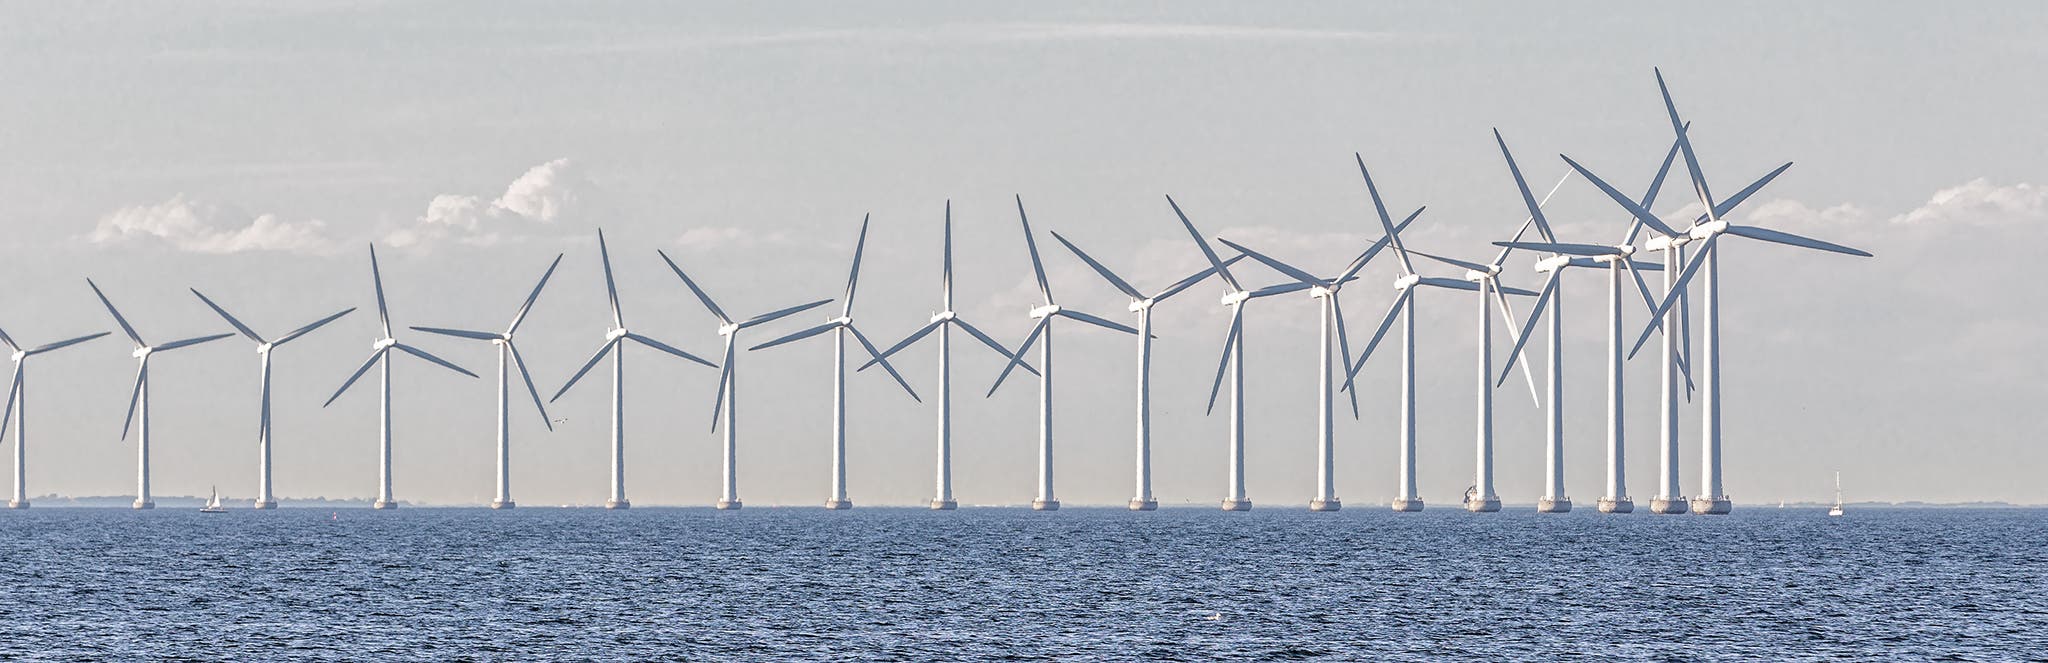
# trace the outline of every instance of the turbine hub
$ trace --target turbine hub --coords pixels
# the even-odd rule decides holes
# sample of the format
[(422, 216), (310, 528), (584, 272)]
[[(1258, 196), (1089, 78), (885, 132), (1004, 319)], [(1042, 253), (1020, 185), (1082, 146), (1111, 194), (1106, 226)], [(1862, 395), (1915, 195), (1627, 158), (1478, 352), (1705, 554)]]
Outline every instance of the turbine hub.
[(1695, 240), (1705, 240), (1726, 231), (1729, 225), (1725, 220), (1717, 220), (1696, 226), (1690, 230), (1688, 234)]
[(1397, 291), (1407, 289), (1419, 283), (1421, 277), (1417, 274), (1409, 274), (1398, 279), (1394, 283), (1394, 287)]
[(613, 341), (625, 336), (629, 333), (627, 329), (623, 328), (619, 328), (617, 329), (609, 330), (606, 335), (606, 341), (608, 342)]
[(144, 346), (146, 347), (140, 347), (134, 350), (131, 356), (139, 359), (148, 356), (155, 348)]
[(1032, 309), (1029, 313), (1029, 317), (1036, 319), (1048, 317), (1059, 313), (1062, 309), (1057, 305), (1050, 304)]
[(397, 345), (395, 338), (388, 338), (381, 339), (373, 343), (373, 351), (381, 351)]
[(1135, 300), (1128, 305), (1128, 310), (1132, 312), (1143, 312), (1153, 307), (1156, 303), (1155, 299), (1147, 298), (1143, 299)]
[(1325, 286), (1313, 286), (1308, 290), (1312, 298), (1318, 298), (1329, 297), (1335, 295), (1341, 286), (1335, 285), (1329, 285)]
[(953, 311), (950, 310), (933, 314), (929, 321), (933, 323), (947, 321), (951, 321), (957, 319), (957, 314)]
[(27, 355), (26, 351), (21, 350), (17, 350), (12, 353), (11, 358), (13, 362), (20, 363)]
[(730, 323), (720, 325), (717, 330), (717, 334), (721, 336), (729, 336), (737, 332), (740, 328), (737, 323)]
[(260, 344), (256, 347), (256, 351), (260, 356), (268, 353), (273, 349), (273, 344), (269, 342), (265, 342)]
[(1247, 291), (1241, 290), (1224, 295), (1220, 301), (1222, 305), (1227, 306), (1238, 305), (1250, 299), (1251, 293)]
[(1538, 272), (1550, 272), (1555, 271), (1569, 265), (1572, 260), (1571, 256), (1560, 255), (1543, 259), (1535, 263), (1534, 270)]

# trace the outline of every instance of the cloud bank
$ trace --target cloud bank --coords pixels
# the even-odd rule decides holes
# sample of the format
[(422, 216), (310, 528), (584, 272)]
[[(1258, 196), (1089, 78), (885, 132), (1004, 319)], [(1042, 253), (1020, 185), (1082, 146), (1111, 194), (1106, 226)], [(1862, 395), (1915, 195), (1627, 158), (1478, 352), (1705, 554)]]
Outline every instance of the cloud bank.
[(103, 217), (87, 238), (92, 244), (109, 245), (142, 242), (156, 242), (182, 251), (217, 254), (257, 251), (273, 251), (297, 253), (323, 253), (333, 250), (337, 244), (327, 233), (327, 225), (320, 220), (287, 221), (274, 214), (250, 215), (235, 209), (192, 199), (180, 194), (160, 203), (121, 208)]
[(470, 246), (487, 246), (521, 236), (531, 230), (555, 224), (578, 208), (581, 197), (588, 188), (588, 181), (577, 164), (566, 158), (559, 158), (533, 167), (509, 184), (503, 194), (492, 200), (466, 194), (439, 194), (429, 202), (425, 211), (411, 225), (388, 232), (382, 242), (397, 248), (424, 251), (450, 242)]

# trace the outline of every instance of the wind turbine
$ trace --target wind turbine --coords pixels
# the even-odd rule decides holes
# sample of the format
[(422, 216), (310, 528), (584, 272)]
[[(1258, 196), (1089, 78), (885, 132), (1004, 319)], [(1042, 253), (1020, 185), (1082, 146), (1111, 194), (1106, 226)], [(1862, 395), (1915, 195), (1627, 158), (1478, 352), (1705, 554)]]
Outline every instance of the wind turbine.
[(1039, 396), (1039, 468), (1036, 497), (1031, 505), (1034, 510), (1047, 511), (1060, 508), (1053, 486), (1053, 413), (1052, 386), (1053, 376), (1052, 321), (1058, 316), (1129, 334), (1139, 334), (1137, 330), (1094, 315), (1060, 306), (1054, 301), (1021, 200), (1020, 195), (1016, 199), (1026, 245), (1031, 259), (1037, 285), (1045, 304), (1030, 310), (1029, 316), (1038, 321), (998, 377), (986, 395), (992, 395), (1014, 368), (1023, 365), (1024, 357), (1033, 345), (1043, 339), (1040, 349)]
[(122, 432), (122, 439), (126, 439), (132, 424), (139, 422), (137, 457), (137, 496), (133, 509), (153, 509), (155, 505), (151, 498), (149, 468), (149, 359), (154, 354), (197, 345), (234, 335), (226, 333), (177, 340), (153, 346), (144, 341), (91, 279), (87, 279), (88, 284), (122, 330), (135, 344), (133, 355), (138, 361), (138, 368)]
[[(1719, 327), (1718, 240), (1728, 235), (1862, 257), (1873, 256), (1862, 250), (1761, 227), (1729, 224), (1721, 217), (1792, 164), (1785, 164), (1725, 201), (1717, 202), (1711, 193), (1685, 129), (1659, 70), (1655, 72), (1659, 88), (1693, 186), (1705, 212), (1684, 234), (1703, 245), (1673, 284), (1673, 292), (1667, 295), (1653, 312), (1651, 321), (1637, 341), (1630, 355), (1639, 350), (1650, 334), (1660, 328), (1667, 310), (1684, 296), (1684, 289), (1694, 275), (1705, 266), (1703, 348), (1703, 493), (1690, 501), (1695, 514), (1726, 514), (1733, 508), (1730, 500), (1723, 490), (1720, 463), (1722, 440), (1720, 385)], [(1630, 210), (1647, 223), (1655, 216)]]
[[(1358, 373), (1398, 318), (1403, 324), (1401, 395), (1401, 468), (1399, 478), (1399, 494), (1389, 505), (1396, 512), (1420, 512), (1424, 506), (1415, 486), (1416, 409), (1415, 404), (1415, 287), (1420, 286), (1480, 292), (1480, 369), (1477, 488), (1484, 485), (1482, 496), (1492, 499), (1466, 502), (1467, 509), (1497, 511), (1500, 503), (1491, 488), (1491, 403), (1490, 360), (1491, 328), (1487, 311), (1489, 290), (1511, 294), (1536, 294), (1498, 285), (1499, 263), (1507, 258), (1504, 251), (1491, 266), (1441, 258), (1406, 249), (1397, 233), (1423, 211), (1420, 207), (1396, 228), (1360, 155), (1354, 155), (1383, 228), (1398, 257), (1401, 274), (1392, 284), (1399, 294), (1356, 362), (1350, 363), (1342, 390), (1353, 390)], [(1414, 269), (1410, 254), (1421, 255), (1468, 268), (1466, 280), (1419, 275)], [(1504, 316), (1512, 318), (1504, 297), (1498, 298)]]
[(517, 370), (545, 426), (552, 433), (552, 421), (546, 412), (523, 359), (513, 341), (514, 335), (562, 259), (562, 254), (558, 254), (524, 302), (517, 310), (506, 330), (501, 333), (417, 326), (410, 327), (417, 331), (490, 342), (497, 350), (498, 359), (497, 382), (496, 491), (490, 507), (494, 509), (509, 509), (517, 507), (509, 489), (509, 401), (510, 387), (508, 366)]
[(606, 509), (622, 509), (631, 507), (624, 488), (623, 381), (625, 342), (629, 340), (665, 353), (714, 368), (718, 366), (696, 356), (627, 329), (622, 316), (607, 247), (600, 228), (598, 238), (611, 316), (611, 327), (605, 335), (605, 341), (589, 360), (551, 397), (550, 402), (558, 399), (609, 354), (612, 358), (612, 380), (610, 493), (606, 503)]
[[(951, 477), (951, 401), (950, 340), (951, 328), (956, 326), (1008, 360), (1015, 359), (1016, 355), (988, 335), (958, 316), (953, 309), (950, 201), (946, 205), (941, 292), (943, 310), (932, 315), (929, 323), (881, 353), (856, 370), (864, 370), (899, 351), (914, 344), (934, 331), (938, 332), (939, 407), (935, 497), (929, 504), (932, 510), (952, 510), (958, 507), (953, 495)], [(1035, 375), (1038, 371), (1026, 363), (1019, 363), (1021, 367)]]
[(754, 351), (822, 334), (828, 331), (834, 332), (832, 450), (831, 496), (824, 506), (832, 510), (850, 509), (853, 505), (847, 494), (845, 478), (845, 370), (844, 349), (846, 336), (849, 332), (872, 357), (876, 359), (913, 400), (922, 402), (896, 369), (881, 357), (875, 345), (853, 324), (851, 315), (869, 219), (864, 217), (855, 250), (842, 303), (841, 315), (817, 326), (802, 330), (749, 348)]
[[(1211, 266), (1182, 279), (1153, 295), (1147, 296), (1056, 232), (1052, 232), (1053, 237), (1099, 274), (1111, 285), (1131, 298), (1129, 310), (1137, 315), (1136, 335), (1138, 339), (1136, 459), (1136, 482), (1134, 496), (1128, 503), (1128, 509), (1136, 511), (1154, 511), (1158, 505), (1151, 488), (1151, 441), (1150, 372), (1152, 339), (1151, 310), (1159, 303), (1215, 274), (1218, 268)], [(1245, 256), (1241, 254), (1222, 262), (1225, 266), (1233, 264)]]
[[(1334, 486), (1333, 377), (1331, 359), (1331, 336), (1334, 327), (1339, 353), (1339, 361), (1349, 362), (1350, 348), (1339, 296), (1344, 283), (1355, 279), (1357, 273), (1390, 244), (1392, 234), (1374, 242), (1334, 278), (1325, 279), (1220, 237), (1218, 241), (1308, 286), (1312, 297), (1321, 300), (1318, 366), (1318, 396), (1317, 485), (1310, 506), (1310, 511), (1336, 511), (1342, 507)], [(1356, 391), (1349, 393), (1354, 419), (1358, 416)], [(1411, 216), (1395, 229), (1397, 233), (1416, 217)]]
[(4, 332), (0, 330), (0, 344), (4, 344), (12, 353), (13, 373), (10, 382), (9, 394), (4, 414), (0, 414), (0, 435), (4, 435), (10, 417), (16, 443), (14, 451), (14, 492), (7, 506), (11, 509), (24, 509), (30, 506), (25, 487), (25, 402), (25, 366), (27, 358), (106, 336), (111, 332), (100, 332), (34, 347), (23, 348)]
[[(1536, 263), (1535, 270), (1549, 276), (1495, 385), (1504, 383), (1549, 304), (1556, 302), (1550, 311), (1546, 424), (1546, 473), (1545, 492), (1538, 502), (1539, 513), (1569, 513), (1573, 503), (1564, 495), (1562, 390), (1562, 294), (1559, 281), (1566, 268), (1601, 268), (1608, 272), (1608, 307), (1609, 327), (1607, 447), (1608, 471), (1607, 490), (1597, 504), (1602, 513), (1631, 512), (1634, 506), (1624, 487), (1623, 356), (1621, 351), (1622, 271), (1630, 272), (1648, 307), (1655, 304), (1638, 270), (1663, 267), (1633, 261), (1634, 240), (1642, 224), (1632, 218), (1622, 242), (1613, 246), (1552, 242), (1494, 242), (1498, 246), (1551, 253)], [(1529, 211), (1542, 227), (1549, 226), (1498, 130), (1494, 134)], [(1679, 148), (1673, 143), (1641, 204), (1645, 207), (1652, 206)]]
[(821, 300), (782, 309), (736, 322), (718, 307), (708, 295), (663, 251), (656, 251), (709, 312), (721, 322), (716, 332), (723, 338), (724, 352), (721, 373), (712, 421), (712, 430), (718, 430), (723, 416), (724, 432), (722, 454), (722, 493), (715, 506), (722, 510), (740, 509), (743, 504), (737, 493), (736, 464), (736, 362), (735, 346), (739, 331), (775, 320), (829, 303), (831, 299)]
[(376, 255), (372, 243), (370, 251), (373, 280), (383, 337), (373, 343), (369, 357), (322, 406), (330, 405), (353, 385), (374, 365), (380, 368), (379, 435), (379, 484), (378, 498), (373, 504), (374, 509), (396, 509), (399, 503), (392, 497), (391, 454), (391, 354), (394, 349), (473, 378), (479, 377), (470, 371), (413, 346), (398, 342), (393, 335)]
[(1231, 384), (1229, 444), (1226, 494), (1220, 506), (1224, 511), (1248, 511), (1253, 504), (1245, 494), (1243, 464), (1244, 451), (1243, 324), (1243, 310), (1245, 303), (1252, 299), (1311, 289), (1311, 284), (1299, 281), (1249, 290), (1244, 288), (1192, 224), (1171, 197), (1167, 195), (1167, 200), (1202, 253), (1224, 282), (1226, 291), (1220, 302), (1231, 309), (1231, 319), (1206, 412), (1212, 412), (1227, 369)]
[(274, 341), (266, 340), (196, 289), (191, 289), (195, 295), (245, 337), (256, 342), (260, 368), (258, 437), (259, 455), (259, 484), (254, 508), (260, 510), (277, 509), (277, 501), (272, 488), (272, 465), (270, 399), (271, 393), (271, 354), (277, 348), (354, 311), (353, 307), (320, 319), (289, 332)]

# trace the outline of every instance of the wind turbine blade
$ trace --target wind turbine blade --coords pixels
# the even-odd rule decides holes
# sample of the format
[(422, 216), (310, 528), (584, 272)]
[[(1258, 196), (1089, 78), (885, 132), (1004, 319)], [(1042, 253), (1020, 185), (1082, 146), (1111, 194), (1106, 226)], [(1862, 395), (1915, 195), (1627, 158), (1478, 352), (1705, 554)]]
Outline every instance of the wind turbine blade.
[[(1341, 300), (1336, 292), (1327, 295), (1333, 314), (1333, 319), (1339, 343), (1339, 360), (1344, 363), (1345, 372), (1349, 373), (1351, 356), (1348, 341), (1347, 327), (1341, 305)], [(1350, 403), (1355, 419), (1360, 418), (1356, 392), (1349, 392)]]
[(836, 328), (841, 324), (837, 319), (814, 327), (798, 331), (767, 342), (750, 347), (748, 351), (756, 351), (818, 335)]
[(1495, 128), (1493, 132), (1499, 147), (1506, 161), (1519, 192), (1541, 236), (1548, 242), (1555, 242), (1556, 240), (1544, 215), (1539, 204), (1528, 187), (1525, 179), (1499, 130)]
[(1348, 364), (1347, 372), (1342, 390), (1351, 391), (1357, 374), (1383, 339), (1402, 310), (1413, 296), (1414, 289), (1410, 287), (1402, 290), (1400, 295), (1394, 302), (1380, 324), (1376, 332), (1356, 361)]
[(15, 405), (18, 391), (21, 385), (21, 378), (20, 365), (17, 361), (12, 367), (8, 393), (4, 410), (0, 410), (0, 438), (4, 438), (6, 431), (10, 430), (11, 418)]
[(730, 387), (734, 369), (733, 364), (736, 340), (736, 335), (727, 335), (724, 342), (723, 355), (720, 365), (720, 375), (715, 396), (714, 412), (712, 417), (711, 432), (717, 432), (723, 412), (726, 391)]
[(1229, 272), (1227, 266), (1213, 250), (1170, 195), (1165, 196), (1175, 213), (1191, 236), (1206, 259), (1233, 292), (1244, 290)]
[[(864, 252), (864, 246), (869, 224), (869, 216), (864, 216), (848, 278), (844, 297), (842, 301), (842, 316), (850, 316), (855, 294), (862, 259)], [(1019, 202), (1021, 214), (1021, 198)]]
[(474, 373), (416, 347), (400, 343), (393, 346), (398, 349), (419, 358), (423, 359), (472, 378), (479, 377)]
[(141, 339), (137, 333), (96, 285), (92, 280), (88, 278), (88, 283), (96, 295), (117, 322), (122, 331), (139, 347), (147, 347), (147, 343)]
[(1114, 287), (1133, 299), (1144, 299), (1143, 294), (1138, 291), (1124, 280), (1055, 231), (1050, 231), (1053, 237), (1100, 275)]
[(1681, 289), (1679, 297), (1680, 339), (1681, 356), (1679, 364), (1681, 371), (1687, 382), (1688, 391), (1687, 397), (1689, 403), (1692, 387), (1689, 365), (1692, 357), (1692, 339), (1690, 331), (1690, 295)]
[[(1673, 143), (1662, 161), (1659, 169), (1641, 200), (1639, 206), (1645, 209), (1652, 208), (1672, 165), (1676, 159), (1681, 146), (1675, 138)], [(1632, 215), (1628, 231), (1622, 243), (1631, 245), (1635, 242), (1643, 224), (1639, 218)], [(1689, 131), (1689, 122), (1686, 127)]]
[(620, 341), (616, 338), (606, 342), (548, 401), (553, 402), (557, 400), (605, 357)]
[(352, 312), (357, 309), (350, 308), (328, 316), (292, 331), (272, 343), (273, 348), (284, 344), (299, 337), (311, 332)]
[(1729, 225), (1726, 229), (1726, 233), (1754, 239), (1862, 257), (1872, 257), (1871, 253), (1850, 247), (1756, 226)]
[(770, 322), (798, 313), (816, 308), (834, 301), (829, 298), (786, 308), (754, 317), (737, 324), (738, 328), (746, 328)]
[(1614, 246), (1580, 243), (1524, 242), (1497, 241), (1492, 243), (1496, 246), (1521, 249), (1529, 251), (1538, 251), (1583, 256), (1598, 256), (1621, 255), (1621, 250)]
[(370, 243), (369, 250), (373, 274), (373, 283), (382, 330), (385, 338), (393, 337), (385, 294), (381, 284), (381, 273), (375, 250), (374, 243)]
[(985, 396), (985, 398), (991, 396), (1000, 386), (1014, 369), (1022, 364), (1023, 358), (1051, 322), (1049, 318), (1041, 318), (1034, 326), (1032, 330), (1020, 346), (1016, 353), (1012, 354), (1010, 358)]
[[(1508, 360), (1495, 384), (1496, 387), (1503, 385), (1519, 359), (1525, 358), (1523, 348), (1532, 336), (1536, 325), (1540, 322), (1546, 306), (1555, 293), (1563, 270), (1552, 271), (1526, 322), (1517, 336)], [(1514, 321), (1509, 320), (1510, 330)]]
[(1047, 280), (1040, 257), (1035, 247), (1035, 239), (1028, 223), (1028, 219), (1021, 201), (1021, 194), (1015, 197), (1028, 250), (1032, 263), (1036, 282), (1047, 305), (1051, 305), (1052, 301)]
[(1446, 264), (1470, 270), (1481, 272), (1491, 272), (1490, 266), (1472, 262), (1440, 256), (1409, 249), (1408, 253), (1431, 259)]
[[(1396, 249), (1397, 255), (1401, 260), (1404, 275), (1414, 273), (1412, 262), (1406, 253), (1398, 236), (1398, 231), (1393, 224), (1382, 199), (1363, 161), (1361, 155), (1355, 152), (1354, 155), (1384, 231)], [(1415, 214), (1421, 213), (1419, 208)]]
[(1498, 310), (1502, 317), (1504, 324), (1508, 329), (1517, 349), (1514, 353), (1520, 357), (1523, 371), (1529, 387), (1533, 403), (1540, 407), (1540, 399), (1538, 390), (1533, 377), (1533, 373), (1525, 354), (1519, 349), (1524, 345), (1526, 336), (1517, 333), (1515, 326), (1516, 317), (1511, 305), (1501, 291), (1497, 283), (1493, 296), (1498, 306)]
[(870, 354), (874, 361), (879, 362), (884, 369), (914, 401), (921, 403), (921, 399), (897, 370), (883, 357), (878, 353), (876, 346), (855, 326), (850, 324), (846, 327), (853, 335), (857, 342)]
[(951, 311), (953, 304), (952, 279), (952, 231), (950, 198), (945, 203), (945, 219), (943, 227), (943, 233), (942, 288), (942, 301), (945, 309)]
[(493, 341), (502, 339), (506, 335), (489, 332), (419, 326), (412, 326), (411, 329), (422, 332), (448, 336), (480, 340)]
[(4, 330), (0, 330), (0, 343), (4, 343), (9, 350), (18, 351), (21, 349), (20, 348), (11, 337), (6, 334)]
[(1632, 260), (1619, 260), (1614, 262), (1630, 273), (1646, 306), (1646, 310), (1655, 308), (1657, 302), (1655, 296), (1649, 288), (1645, 280)]
[[(1528, 228), (1534, 225), (1538, 228), (1539, 235), (1548, 241), (1556, 241), (1547, 234), (1547, 224), (1533, 214), (1524, 220), (1514, 236), (1513, 241), (1520, 241), (1525, 234)], [(1541, 201), (1537, 201), (1535, 209), (1539, 209), (1546, 204), (1555, 194), (1574, 174), (1572, 170), (1567, 170), (1557, 183), (1546, 194)], [(1490, 265), (1502, 265), (1514, 249), (1510, 247), (1504, 247), (1495, 257)]]
[(258, 343), (267, 342), (262, 337), (203, 294), (194, 288), (189, 289), (210, 308), (220, 316), (242, 335)]
[(1480, 287), (1475, 283), (1464, 280), (1440, 277), (1422, 277), (1418, 280), (1417, 285), (1426, 285), (1449, 289), (1472, 291), (1479, 291)]
[(600, 246), (601, 259), (609, 303), (612, 313), (615, 328), (624, 328), (621, 309), (615, 285), (615, 281), (609, 257), (608, 248), (602, 230), (598, 229), (597, 233)]
[(100, 332), (44, 345), (24, 351), (24, 355), (32, 355), (46, 353), (109, 335), (112, 332)]
[(1017, 366), (1034, 375), (1041, 374), (1027, 362), (1022, 359), (1024, 353), (1028, 348), (1020, 349), (1017, 353), (1013, 353), (986, 333), (961, 318), (955, 318), (953, 322), (987, 347), (1008, 359), (1014, 360)]
[(1218, 236), (1215, 240), (1287, 276), (1310, 286), (1326, 285), (1322, 280), (1300, 269)]
[(1069, 309), (1061, 309), (1057, 315), (1077, 320), (1115, 331), (1131, 334), (1139, 333), (1135, 328), (1121, 324), (1093, 315)]
[[(874, 358), (857, 368), (856, 371), (863, 371), (899, 351), (906, 348), (920, 340), (947, 322), (943, 319), (931, 322), (878, 354)], [(1007, 350), (1003, 355), (1008, 356)]]
[(1311, 288), (1310, 284), (1298, 282), (1279, 284), (1260, 288), (1249, 293), (1247, 298), (1259, 298), (1302, 291)]
[(521, 354), (513, 343), (507, 339), (506, 345), (516, 368), (544, 424), (549, 431), (553, 432), (552, 420), (546, 412), (544, 404), (540, 397)]
[(124, 420), (122, 433), (120, 439), (125, 440), (130, 430), (139, 401), (140, 395), (146, 379), (147, 361), (148, 357), (145, 355), (138, 363), (138, 367), (131, 391), (131, 397)]
[[(1155, 305), (1216, 274), (1216, 268), (1212, 266), (1195, 273), (1175, 283), (1151, 298)], [(1245, 258), (1245, 254), (1241, 253), (1226, 260), (1222, 264), (1227, 266)]]
[(1674, 282), (1670, 292), (1649, 314), (1650, 321), (1633, 345), (1629, 353), (1630, 359), (1638, 352), (1653, 332), (1659, 330), (1665, 312), (1684, 295), (1684, 291), (1691, 278), (1696, 274), (1717, 242), (1719, 235), (1708, 238), (1686, 268)]
[(1660, 70), (1652, 68), (1674, 132), (1677, 137), (1694, 186), (1709, 210), (1714, 209), (1714, 202), (1693, 148), (1690, 143), (1686, 124), (1680, 119)]
[(719, 368), (719, 365), (692, 354), (666, 344), (649, 337), (636, 333), (628, 333), (624, 337), (662, 352), (712, 368)]
[(388, 352), (388, 348), (373, 351), (368, 359), (323, 403), (323, 408), (329, 405), (353, 385)]
[[(1528, 296), (1538, 296), (1538, 292), (1529, 290), (1506, 286), (1496, 283), (1492, 289), (1497, 293), (1505, 295)], [(1512, 321), (1508, 324), (1512, 327)]]
[[(505, 333), (507, 337), (514, 334), (535, 302), (563, 258), (563, 254), (558, 253), (527, 298), (515, 314)], [(549, 425), (551, 431), (551, 421)]]
[(1568, 156), (1560, 154), (1561, 158), (1573, 169), (1583, 176), (1609, 197), (1626, 209), (1638, 220), (1666, 236), (1677, 236), (1683, 234), (1670, 226), (1636, 201), (1628, 197)]
[(161, 352), (197, 345), (233, 336), (232, 332), (178, 340), (155, 346), (154, 351)]
[[(1764, 186), (1793, 165), (1791, 162), (1787, 162), (1754, 182), (1727, 199), (1716, 204), (1712, 218), (1723, 218)], [(1700, 218), (1704, 220), (1709, 217), (1703, 214)]]
[(1213, 409), (1232, 356), (1232, 351), (1240, 336), (1242, 319), (1242, 306), (1233, 306), (1231, 322), (1222, 351), (1205, 414), (1213, 413)]
[(734, 324), (729, 316), (719, 308), (707, 294), (663, 251), (657, 249), (657, 252), (667, 265), (683, 282), (686, 286), (699, 300), (709, 312), (725, 324)]
[[(1393, 245), (1396, 235), (1383, 236), (1356, 258), (1338, 278), (1334, 279), (1334, 283), (1342, 283), (1350, 280), (1380, 252), (1389, 246)], [(1403, 230), (1418, 217), (1426, 207), (1421, 207), (1414, 211), (1395, 228), (1396, 233)]]

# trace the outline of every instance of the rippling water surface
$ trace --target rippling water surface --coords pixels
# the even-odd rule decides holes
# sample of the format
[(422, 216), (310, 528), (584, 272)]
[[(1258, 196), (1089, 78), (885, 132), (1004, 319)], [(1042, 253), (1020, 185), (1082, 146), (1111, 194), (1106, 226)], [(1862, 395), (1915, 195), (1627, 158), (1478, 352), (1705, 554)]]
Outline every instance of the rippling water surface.
[(1747, 507), (1728, 517), (1507, 513), (1478, 515), (1439, 508), (1407, 515), (1359, 505), (1333, 515), (1275, 508), (1237, 514), (1190, 508), (1135, 514), (1116, 509), (926, 511), (918, 509), (748, 509), (734, 514), (695, 509), (343, 510), (286, 509), (275, 512), (42, 508), (0, 514), (0, 658), (99, 659), (193, 655), (257, 660), (355, 658), (480, 659), (693, 657), (751, 659), (1167, 659), (1552, 658), (1573, 653), (1598, 658), (2027, 658), (2048, 655), (2048, 510), (1865, 509), (1831, 520), (1818, 511)]

